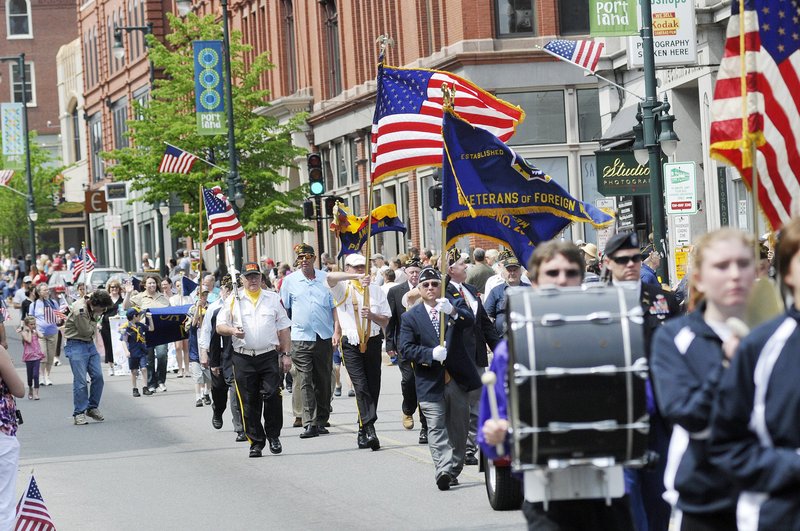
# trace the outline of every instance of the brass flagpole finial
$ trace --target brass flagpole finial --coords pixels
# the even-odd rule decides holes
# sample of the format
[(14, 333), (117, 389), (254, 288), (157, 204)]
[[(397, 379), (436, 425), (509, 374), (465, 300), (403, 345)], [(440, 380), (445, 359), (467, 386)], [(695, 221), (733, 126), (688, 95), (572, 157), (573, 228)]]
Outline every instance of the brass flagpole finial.
[(455, 94), (455, 89), (447, 84), (443, 83), (441, 88), (442, 92), (443, 102), (443, 107), (448, 108), (452, 110), (454, 104)]

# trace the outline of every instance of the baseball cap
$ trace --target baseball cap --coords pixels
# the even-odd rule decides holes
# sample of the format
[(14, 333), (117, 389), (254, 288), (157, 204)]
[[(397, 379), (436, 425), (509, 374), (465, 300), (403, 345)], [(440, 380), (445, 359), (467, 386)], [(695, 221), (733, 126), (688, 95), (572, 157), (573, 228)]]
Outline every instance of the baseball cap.
[(378, 253), (374, 253), (371, 257), (371, 260), (376, 260), (378, 259), (385, 260), (384, 256), (382, 254)]
[(259, 265), (254, 262), (248, 262), (243, 265), (243, 270), (242, 274), (245, 276), (256, 274), (260, 275), (261, 271)]
[(355, 253), (357, 254), (349, 254), (345, 260), (345, 265), (353, 267), (361, 266), (366, 264), (366, 259), (363, 255)]
[(25, 276), (23, 279), (23, 283), (33, 282), (32, 281), (32, 277), (30, 276)]
[(134, 307), (127, 309), (126, 315), (128, 320), (132, 320), (133, 319), (139, 315), (140, 315), (145, 312), (135, 307)]

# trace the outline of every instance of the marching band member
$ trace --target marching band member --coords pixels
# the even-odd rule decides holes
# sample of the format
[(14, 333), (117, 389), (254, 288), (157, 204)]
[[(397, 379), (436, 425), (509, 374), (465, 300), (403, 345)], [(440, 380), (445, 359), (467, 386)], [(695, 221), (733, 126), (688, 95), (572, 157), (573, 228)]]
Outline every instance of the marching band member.
[(676, 529), (689, 530), (735, 529), (738, 489), (718, 468), (710, 463), (708, 449), (712, 405), (724, 367), (732, 358), (739, 341), (737, 336), (727, 323), (730, 318), (744, 319), (748, 299), (756, 274), (752, 239), (745, 233), (737, 229), (725, 228), (701, 236), (696, 242), (692, 256), (692, 289), (700, 298), (693, 312), (668, 322), (655, 333), (651, 355), (651, 370), (660, 412), (673, 428), (665, 478), (668, 500), (676, 509)]
[[(579, 529), (593, 529), (613, 531), (633, 530), (633, 525), (627, 496), (612, 499), (610, 505), (603, 499), (585, 499), (549, 500), (546, 511), (542, 500), (525, 497), (522, 509), (530, 530), (563, 531)], [(549, 241), (538, 246), (532, 256), (527, 270), (533, 287), (576, 287), (582, 284), (585, 272), (585, 264), (582, 251), (571, 242)], [(500, 420), (490, 419), (487, 394), (484, 390), (480, 408), (478, 441), (485, 454), (491, 459), (499, 457), (496, 447), (503, 443), (506, 456), (509, 452), (507, 441), (509, 426), (507, 407), (508, 397), (505, 381), (508, 375), (508, 354), (507, 345), (504, 340), (496, 349), (491, 368), (497, 377), (495, 386)], [(571, 467), (561, 471), (551, 470), (550, 474), (561, 474), (577, 482), (585, 478), (583, 467)], [(524, 481), (541, 481), (535, 475), (540, 471), (525, 472)], [(618, 467), (609, 471), (609, 475), (617, 474), (616, 481), (622, 483), (622, 472)], [(592, 470), (592, 478), (597, 476)]]
[(742, 531), (784, 529), (797, 529), (800, 522), (800, 434), (796, 421), (800, 416), (800, 387), (797, 382), (800, 371), (800, 255), (800, 219), (796, 218), (785, 225), (779, 234), (776, 253), (778, 273), (793, 301), (784, 314), (757, 327), (741, 341), (729, 369), (724, 371), (713, 410), (710, 446), (711, 461), (735, 480), (743, 490), (740, 496), (737, 510), (738, 528)]
[[(380, 287), (372, 283), (369, 275), (365, 275), (366, 258), (360, 254), (349, 254), (345, 260), (345, 272), (329, 272), (326, 279), (335, 303), (342, 332), (341, 351), (344, 364), (356, 394), (359, 428), (357, 443), (359, 448), (380, 449), (380, 443), (375, 431), (374, 424), (377, 419), (377, 407), (380, 393), (381, 377), (383, 328), (388, 322), (391, 314), (386, 297)], [(364, 336), (368, 336), (367, 342), (364, 352), (359, 349)], [(364, 305), (365, 291), (369, 290), (369, 306)], [(368, 335), (362, 329), (365, 323), (369, 328)]]
[[(414, 362), (415, 381), (420, 407), (428, 423), (428, 444), (435, 467), (435, 479), (439, 490), (447, 490), (458, 483), (457, 478), (464, 466), (469, 412), (468, 392), (481, 386), (481, 382), (473, 360), (474, 354), (465, 350), (464, 340), (465, 330), (474, 325), (474, 316), (463, 299), (440, 298), (442, 280), (438, 271), (429, 266), (420, 271), (418, 287), (423, 302), (412, 306), (402, 316), (398, 348), (405, 357)], [(440, 326), (446, 326), (446, 345), (440, 345)], [(444, 314), (445, 323), (440, 323), (440, 314)]]

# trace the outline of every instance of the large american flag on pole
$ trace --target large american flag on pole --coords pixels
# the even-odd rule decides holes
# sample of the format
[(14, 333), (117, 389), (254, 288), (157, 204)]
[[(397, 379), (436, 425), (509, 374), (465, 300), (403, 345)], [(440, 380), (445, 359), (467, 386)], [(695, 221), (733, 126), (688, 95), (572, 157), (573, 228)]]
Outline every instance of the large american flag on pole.
[(596, 68), (604, 46), (603, 42), (599, 42), (584, 40), (579, 41), (561, 40), (551, 40), (542, 48), (546, 51), (560, 59), (565, 60), (585, 69), (594, 72)]
[(800, 52), (800, 14), (797, 0), (734, 0), (728, 27), (724, 54), (718, 74), (711, 110), (710, 148), (712, 156), (736, 167), (747, 184), (752, 187), (752, 160), (750, 148), (753, 143), (757, 149), (755, 164), (758, 172), (758, 197), (760, 206), (773, 229), (778, 229), (790, 218), (800, 197), (800, 91)]
[(513, 135), (518, 124), (524, 120), (524, 112), (521, 108), (499, 99), (470, 82), (449, 72), (419, 69), (409, 69), (386, 66), (381, 63), (378, 68), (376, 105), (372, 128), (372, 181), (377, 182), (386, 177), (422, 166), (441, 166), (443, 145), (441, 133), (443, 111), (441, 86), (446, 84), (455, 89), (454, 110), (464, 119), (474, 125), (487, 130), (505, 142)]
[(171, 173), (188, 174), (194, 163), (198, 160), (197, 156), (170, 145), (167, 146), (158, 169), (159, 173)]
[(208, 223), (208, 240), (204, 248), (209, 249), (215, 245), (228, 241), (232, 241), (240, 239), (244, 237), (245, 233), (242, 226), (226, 196), (222, 192), (220, 186), (216, 186), (211, 189), (203, 188), (203, 198), (205, 206)]
[(18, 503), (16, 511), (16, 521), (14, 531), (55, 531), (56, 528), (50, 516), (34, 477), (32, 474), (28, 487)]

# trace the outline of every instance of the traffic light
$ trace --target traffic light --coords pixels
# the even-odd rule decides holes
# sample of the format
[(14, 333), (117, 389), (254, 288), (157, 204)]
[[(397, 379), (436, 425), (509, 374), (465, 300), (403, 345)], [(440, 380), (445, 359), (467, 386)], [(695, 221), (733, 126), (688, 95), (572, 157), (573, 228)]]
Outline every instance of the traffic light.
[(335, 206), (337, 202), (345, 204), (345, 200), (341, 197), (335, 196), (329, 196), (324, 199), (325, 203), (325, 213), (327, 217), (334, 217), (334, 212)]
[(303, 218), (307, 220), (313, 219), (315, 216), (314, 201), (307, 200), (302, 203)]
[(436, 184), (428, 189), (428, 199), (430, 207), (435, 208), (433, 209), (441, 210), (443, 198), (442, 193), (442, 184)]
[(324, 174), (322, 166), (322, 159), (319, 153), (310, 153), (307, 157), (307, 167), (309, 176), (310, 190), (312, 195), (317, 196), (322, 196), (325, 192)]

